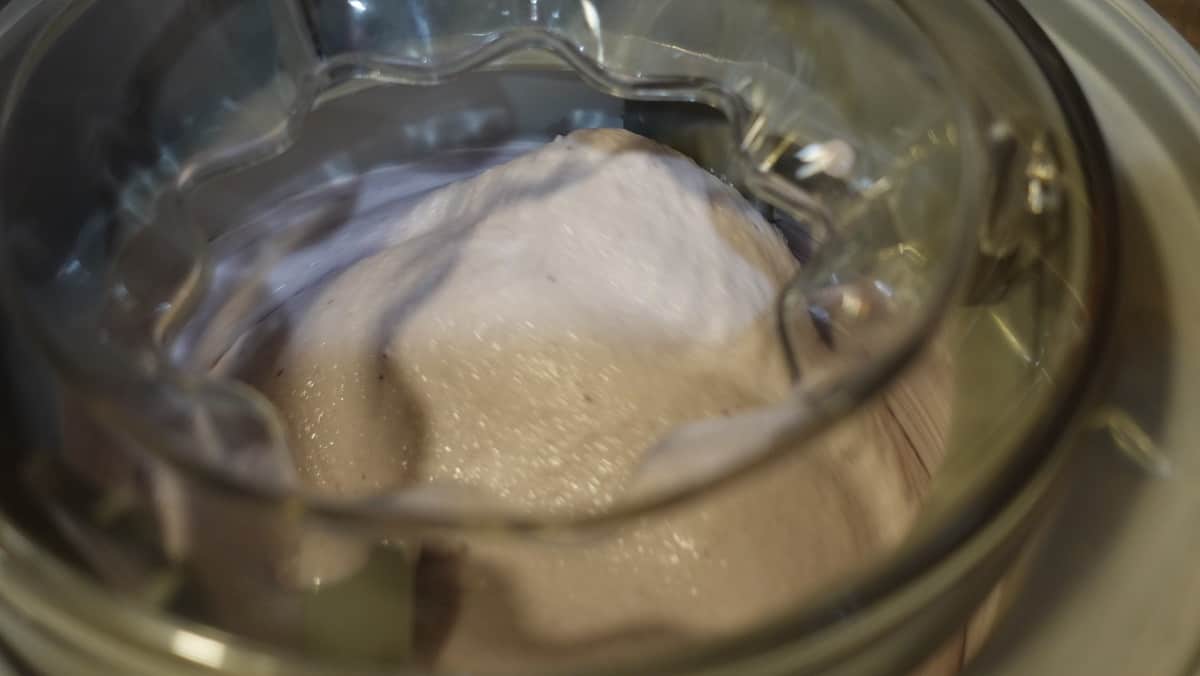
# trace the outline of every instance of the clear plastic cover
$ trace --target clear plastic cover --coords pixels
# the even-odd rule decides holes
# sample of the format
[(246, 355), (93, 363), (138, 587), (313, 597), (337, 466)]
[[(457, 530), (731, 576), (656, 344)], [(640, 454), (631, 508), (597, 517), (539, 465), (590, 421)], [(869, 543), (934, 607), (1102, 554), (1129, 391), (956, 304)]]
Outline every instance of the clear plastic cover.
[[(220, 351), (271, 309), (271, 298), (251, 298), (255, 285), (331, 235), (305, 232), (295, 223), (260, 234), (226, 257), (219, 236), (253, 218), (256, 210), (333, 178), (437, 153), (543, 138), (580, 126), (629, 126), (641, 101), (643, 132), (680, 148), (761, 203), (805, 261), (780, 300), (779, 330), (798, 385), (780, 412), (750, 421), (756, 440), (713, 451), (716, 463), (673, 462), (635, 501), (659, 501), (741, 467), (868, 394), (910, 354), (947, 304), (965, 269), (982, 185), (978, 132), (940, 57), (903, 13), (887, 3), (765, 3), (593, 2), (579, 2), (435, 4), (349, 2), (247, 3), (230, 9), (198, 4), (172, 26), (153, 26), (154, 13), (143, 20), (161, 42), (107, 63), (97, 82), (134, 76), (136, 109), (99, 112), (93, 124), (113, 126), (116, 145), (80, 158), (78, 187), (112, 195), (111, 205), (74, 199), (52, 239), (44, 229), (45, 209), (13, 233), (22, 276), (54, 342), (149, 435), (170, 434), (181, 445), (216, 444), (186, 455), (252, 483), (279, 479), (247, 470), (288, 464), (274, 414), (260, 400), (204, 374), (203, 357), (181, 369), (179, 355), (202, 346), (174, 340), (181, 329), (193, 341), (198, 322)], [(387, 85), (392, 129), (366, 125), (341, 149), (297, 150), (311, 114), (364, 87)], [(573, 73), (590, 87), (621, 100), (527, 81), (465, 87), (466, 72), (495, 69)], [(245, 440), (196, 434), (197, 420), (227, 414), (260, 420)], [(66, 28), (63, 42), (86, 39), (123, 10), (117, 5), (88, 8)], [(251, 191), (225, 192), (217, 214), (205, 186), (266, 175)], [(17, 89), (52, 82), (53, 58), (32, 62)], [(209, 397), (241, 397), (244, 411), (207, 403)], [(10, 122), (19, 128), (23, 108), (15, 106)], [(124, 380), (120, 397), (106, 381)], [(276, 460), (247, 459), (255, 453), (275, 454)], [(47, 147), (30, 145), (45, 164)], [(74, 143), (64, 153), (88, 152)], [(24, 155), (19, 141), (8, 156)]]

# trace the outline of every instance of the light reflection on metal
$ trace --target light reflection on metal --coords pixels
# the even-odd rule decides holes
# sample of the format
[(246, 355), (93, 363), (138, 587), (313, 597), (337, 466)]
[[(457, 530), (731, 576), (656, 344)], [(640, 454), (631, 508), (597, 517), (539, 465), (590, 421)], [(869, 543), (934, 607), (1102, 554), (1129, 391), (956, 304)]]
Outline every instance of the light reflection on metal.
[(1001, 317), (995, 312), (989, 312), (988, 315), (1012, 351), (1028, 364), (1036, 364), (1037, 360), (1032, 351), (1009, 324), (1006, 320)]
[(797, 179), (804, 180), (820, 174), (824, 174), (835, 178), (846, 179), (850, 177), (856, 162), (856, 153), (849, 143), (840, 139), (834, 139), (829, 141), (807, 145), (796, 153), (796, 159), (802, 163), (796, 174)]
[(1174, 474), (1174, 464), (1145, 430), (1127, 411), (1112, 406), (1102, 408), (1094, 414), (1092, 426), (1096, 429), (1106, 431), (1116, 447), (1125, 457), (1153, 476), (1160, 478), (1167, 478)]
[(869, 305), (859, 292), (852, 290), (844, 293), (842, 297), (842, 310), (846, 315), (852, 319), (859, 319)]
[(185, 630), (178, 630), (173, 635), (171, 641), (172, 652), (188, 660), (216, 669), (221, 669), (225, 664), (227, 652), (226, 647), (223, 643), (214, 640)]
[(601, 63), (605, 62), (604, 44), (603, 40), (600, 14), (591, 0), (580, 0), (585, 21), (596, 41), (596, 60)]

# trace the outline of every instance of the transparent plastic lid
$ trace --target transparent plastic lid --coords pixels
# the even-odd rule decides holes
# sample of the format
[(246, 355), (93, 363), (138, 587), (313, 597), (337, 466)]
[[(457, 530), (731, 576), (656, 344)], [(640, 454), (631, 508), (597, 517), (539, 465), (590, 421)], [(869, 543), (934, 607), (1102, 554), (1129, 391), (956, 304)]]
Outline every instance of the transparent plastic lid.
[[(778, 339), (795, 378), (792, 393), (765, 409), (669, 434), (647, 452), (647, 467), (621, 504), (628, 507), (667, 500), (752, 463), (861, 401), (913, 354), (944, 310), (967, 270), (985, 180), (980, 137), (966, 96), (916, 24), (894, 3), (575, 2), (393, 3), (355, 2), (247, 3), (221, 8), (203, 3), (174, 17), (165, 5), (138, 20), (145, 25), (69, 95), (94, 100), (94, 117), (81, 130), (52, 139), (20, 130), (46, 122), (40, 102), (63, 94), (68, 52), (85, 47), (125, 10), (122, 2), (70, 11), (60, 20), (53, 48), (23, 68), (8, 107), (8, 168), (35, 176), (54, 170), (63, 180), (38, 184), (7, 206), (16, 280), (38, 327), (111, 416), (165, 455), (254, 490), (304, 490), (288, 478), (287, 432), (266, 400), (208, 371), (212, 359), (271, 310), (272, 300), (246, 297), (269, 265), (280, 265), (318, 244), (295, 223), (268, 233), (231, 257), (220, 238), (266, 208), (325, 179), (443, 153), (552, 136), (586, 126), (628, 126), (676, 147), (742, 191), (781, 229), (803, 265), (778, 296)], [(395, 128), (354, 139), (339, 153), (301, 157), (310, 119), (366, 87), (390, 87)], [(450, 84), (496, 71), (571, 74), (596, 92), (577, 106), (572, 92), (467, 85), (443, 96)], [(223, 203), (205, 195), (206, 186), (255, 181), (254, 190)], [(459, 496), (440, 506), (495, 520), (495, 505), (471, 511)]]

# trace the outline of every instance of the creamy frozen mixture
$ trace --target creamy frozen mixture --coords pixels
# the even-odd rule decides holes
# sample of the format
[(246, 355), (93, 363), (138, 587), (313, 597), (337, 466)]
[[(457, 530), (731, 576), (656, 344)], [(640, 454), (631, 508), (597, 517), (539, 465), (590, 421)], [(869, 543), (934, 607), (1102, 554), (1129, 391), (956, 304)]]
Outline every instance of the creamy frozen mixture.
[[(331, 496), (366, 499), (421, 485), (452, 485), (531, 514), (597, 511), (619, 499), (646, 449), (683, 422), (734, 414), (782, 399), (790, 386), (775, 327), (775, 299), (798, 265), (780, 236), (730, 188), (682, 156), (622, 130), (579, 131), (501, 166), (432, 192), (388, 220), (389, 246), (349, 266), (316, 288), (289, 301), (285, 334), (242, 375), (273, 400), (289, 426), (295, 464), (306, 483)], [(733, 632), (794, 607), (869, 556), (895, 543), (910, 525), (929, 474), (888, 407), (880, 404), (859, 425), (832, 430), (818, 449), (789, 458), (692, 502), (619, 529), (572, 542), (468, 536), (423, 545), (442, 565), (417, 593), (437, 599), (445, 624), (421, 650), (445, 668), (495, 668), (663, 645)], [(302, 550), (295, 570), (312, 579), (349, 574), (344, 555)]]

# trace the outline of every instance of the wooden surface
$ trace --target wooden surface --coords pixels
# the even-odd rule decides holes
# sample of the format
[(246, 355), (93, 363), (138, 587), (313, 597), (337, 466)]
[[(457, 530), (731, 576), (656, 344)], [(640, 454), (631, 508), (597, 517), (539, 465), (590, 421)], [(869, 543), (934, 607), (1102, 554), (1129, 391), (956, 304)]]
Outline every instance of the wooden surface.
[(1174, 26), (1190, 40), (1193, 45), (1200, 47), (1200, 0), (1149, 0), (1149, 3), (1171, 22)]

